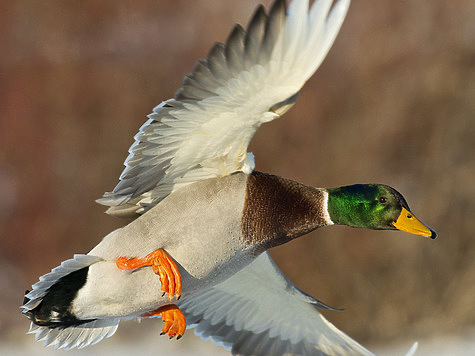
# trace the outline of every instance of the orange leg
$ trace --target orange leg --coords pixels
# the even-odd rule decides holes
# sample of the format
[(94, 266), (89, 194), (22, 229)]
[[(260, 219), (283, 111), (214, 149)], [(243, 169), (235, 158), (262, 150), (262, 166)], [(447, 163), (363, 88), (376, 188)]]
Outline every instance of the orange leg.
[(146, 266), (151, 266), (154, 272), (159, 275), (161, 286), (161, 290), (163, 294), (168, 293), (168, 298), (171, 302), (174, 296), (179, 299), (182, 289), (181, 276), (175, 263), (163, 249), (158, 249), (142, 258), (133, 258), (129, 259), (125, 257), (119, 257), (116, 262), (118, 269), (131, 270)]
[(145, 317), (160, 316), (165, 323), (164, 327), (161, 332), (161, 335), (168, 334), (169, 338), (176, 336), (177, 340), (181, 338), (185, 331), (186, 327), (186, 321), (184, 316), (180, 309), (176, 305), (172, 304), (170, 305), (166, 305), (159, 308), (154, 311), (141, 315), (141, 317)]

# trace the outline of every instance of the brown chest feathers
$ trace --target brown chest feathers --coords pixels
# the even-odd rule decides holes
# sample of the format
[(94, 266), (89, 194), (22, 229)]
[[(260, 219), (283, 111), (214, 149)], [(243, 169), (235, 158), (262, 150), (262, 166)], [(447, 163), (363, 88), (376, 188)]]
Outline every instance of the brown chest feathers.
[(309, 187), (294, 181), (254, 171), (248, 178), (241, 226), (244, 242), (253, 245), (261, 246), (265, 249), (279, 245), (309, 232), (319, 227), (327, 225), (324, 209), (325, 192), (316, 188)]

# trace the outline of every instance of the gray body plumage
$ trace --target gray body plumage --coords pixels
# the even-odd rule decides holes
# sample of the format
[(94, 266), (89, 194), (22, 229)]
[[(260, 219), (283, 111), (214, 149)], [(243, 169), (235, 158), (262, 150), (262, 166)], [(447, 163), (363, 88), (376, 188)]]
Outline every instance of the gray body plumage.
[[(160, 248), (165, 250), (177, 262), (182, 278), (183, 290), (182, 299), (198, 290), (209, 288), (227, 278), (241, 269), (255, 258), (254, 247), (244, 245), (241, 233), (241, 219), (246, 190), (247, 174), (237, 173), (226, 177), (201, 181), (187, 186), (169, 196), (148, 212), (126, 226), (107, 235), (89, 254), (105, 260), (90, 267), (89, 278), (85, 285), (79, 292), (73, 306), (74, 313), (84, 320), (95, 317), (128, 316), (137, 316), (146, 312), (152, 311), (169, 302), (167, 296), (161, 296), (159, 280), (150, 267), (133, 271), (122, 271), (116, 267), (115, 262), (119, 256), (134, 257), (143, 257), (149, 253)], [(132, 236), (140, 236), (140, 244)]]

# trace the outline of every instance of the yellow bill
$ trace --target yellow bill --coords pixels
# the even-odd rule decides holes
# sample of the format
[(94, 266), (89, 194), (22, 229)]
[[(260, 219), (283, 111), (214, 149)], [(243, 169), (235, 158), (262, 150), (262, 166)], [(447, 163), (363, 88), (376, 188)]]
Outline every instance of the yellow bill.
[(428, 227), (419, 221), (411, 212), (404, 208), (403, 208), (396, 222), (393, 222), (393, 225), (399, 230), (414, 234), (420, 235), (434, 239), (438, 236), (436, 233)]

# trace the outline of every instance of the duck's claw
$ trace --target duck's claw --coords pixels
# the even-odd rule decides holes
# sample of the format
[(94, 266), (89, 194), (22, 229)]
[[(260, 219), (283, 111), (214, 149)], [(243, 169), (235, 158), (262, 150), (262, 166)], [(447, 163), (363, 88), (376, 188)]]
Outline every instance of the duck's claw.
[(172, 304), (163, 306), (152, 312), (146, 313), (140, 316), (147, 317), (160, 316), (165, 323), (164, 327), (161, 332), (161, 335), (166, 334), (168, 335), (170, 339), (176, 336), (177, 340), (181, 338), (185, 332), (186, 326), (186, 322), (185, 317), (179, 308), (176, 305)]
[(124, 269), (128, 270), (135, 269), (146, 266), (151, 266), (154, 272), (159, 275), (161, 286), (161, 291), (164, 293), (168, 293), (168, 298), (171, 302), (174, 296), (178, 299), (180, 297), (182, 289), (181, 276), (175, 263), (163, 249), (158, 249), (142, 258), (135, 258), (119, 257), (116, 262), (117, 267), (120, 269)]

